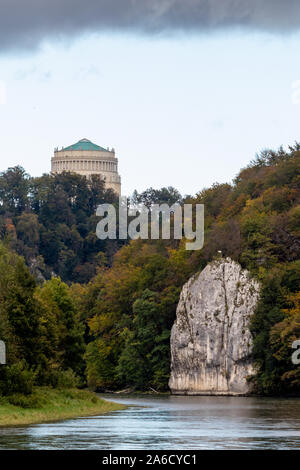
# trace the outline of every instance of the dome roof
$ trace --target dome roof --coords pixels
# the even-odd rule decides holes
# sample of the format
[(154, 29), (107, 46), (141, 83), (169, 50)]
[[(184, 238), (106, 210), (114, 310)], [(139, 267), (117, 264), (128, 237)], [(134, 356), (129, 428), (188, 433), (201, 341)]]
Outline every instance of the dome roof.
[(111, 153), (110, 151), (104, 148), (93, 143), (89, 140), (85, 138), (80, 140), (76, 143), (67, 147), (61, 149), (61, 151), (71, 151), (75, 150), (92, 151), (96, 151), (107, 152)]

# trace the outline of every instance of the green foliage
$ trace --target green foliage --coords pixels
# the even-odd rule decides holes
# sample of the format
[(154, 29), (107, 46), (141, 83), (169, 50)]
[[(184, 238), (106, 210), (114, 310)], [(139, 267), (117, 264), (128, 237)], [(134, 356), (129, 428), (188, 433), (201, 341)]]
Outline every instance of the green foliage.
[(134, 191), (132, 198), (132, 204), (143, 204), (150, 208), (154, 204), (162, 204), (166, 203), (172, 205), (175, 203), (182, 203), (182, 197), (178, 191), (174, 187), (162, 188), (159, 190), (153, 189), (152, 187), (139, 194), (137, 191)]
[(285, 316), (283, 320), (272, 327), (270, 334), (270, 347), (277, 362), (276, 367), (280, 375), (280, 383), (283, 390), (292, 393), (299, 393), (300, 389), (300, 370), (296, 363), (294, 365), (291, 359), (291, 354), (293, 342), (299, 340), (300, 336), (300, 291), (291, 295), (286, 299), (290, 307), (284, 310)]
[(117, 374), (121, 382), (137, 388), (142, 389), (153, 387), (164, 390), (167, 388), (167, 383), (169, 375), (170, 359), (169, 350), (170, 330), (170, 326), (166, 320), (165, 310), (161, 308), (158, 294), (147, 289), (142, 292), (142, 296), (133, 303), (133, 317), (131, 330), (125, 330), (123, 333), (125, 340), (125, 344), (119, 359), (117, 369)]
[(58, 368), (62, 368), (65, 372), (69, 369), (73, 370), (77, 375), (83, 376), (84, 368), (83, 354), (85, 349), (84, 342), (84, 326), (81, 321), (69, 287), (58, 278), (53, 278), (49, 281), (45, 282), (43, 286), (36, 289), (35, 297), (39, 302), (41, 308), (40, 313), (40, 325), (42, 341), (44, 348), (44, 356), (47, 366), (40, 369), (40, 381), (55, 384), (57, 379), (55, 375)]
[(55, 370), (51, 371), (51, 373), (49, 383), (52, 387), (59, 389), (67, 389), (79, 387), (82, 383), (79, 377), (75, 374), (74, 370), (70, 369), (64, 370)]
[(37, 394), (25, 395), (21, 393), (18, 394), (16, 393), (8, 397), (8, 402), (12, 405), (26, 409), (37, 409), (43, 406), (45, 402), (42, 400), (41, 396)]
[(0, 395), (11, 395), (17, 393), (24, 395), (29, 395), (32, 393), (33, 389), (36, 379), (36, 373), (32, 370), (29, 369), (25, 361), (24, 360), (6, 367), (1, 367), (0, 374)]
[(118, 345), (114, 340), (110, 341), (106, 338), (100, 337), (88, 344), (85, 356), (87, 364), (87, 377), (89, 385), (97, 388), (98, 389), (110, 389), (118, 385), (115, 368), (116, 362), (116, 352), (119, 350)]
[(10, 251), (7, 247), (0, 243), (0, 337), (6, 344), (8, 365), (0, 367), (0, 394), (5, 395), (10, 395), (14, 393), (31, 394), (35, 382), (42, 384), (50, 384), (58, 387), (78, 384), (77, 374), (84, 381), (84, 326), (72, 297), (71, 289), (58, 278), (54, 278), (44, 283), (43, 287), (38, 287), (35, 280), (27, 268), (23, 259)]
[(67, 282), (77, 281), (86, 282), (95, 276), (98, 263), (97, 255), (100, 251), (108, 253), (110, 263), (114, 254), (125, 241), (99, 240), (96, 236), (95, 231), (98, 220), (95, 214), (97, 206), (104, 202), (117, 203), (117, 195), (111, 190), (105, 190), (103, 179), (94, 174), (89, 182), (85, 177), (67, 172), (54, 176), (46, 175), (36, 178), (30, 178), (22, 167), (14, 167), (0, 174), (0, 234), (9, 240), (11, 248), (24, 257), (28, 265), (35, 263), (38, 258), (40, 274), (49, 280), (53, 271)]
[(25, 426), (34, 424), (47, 423), (53, 421), (63, 420), (75, 418), (79, 416), (93, 416), (124, 409), (124, 406), (101, 399), (93, 393), (86, 390), (68, 389), (54, 389), (50, 387), (35, 387), (31, 395), (14, 394), (7, 397), (0, 397), (0, 402), (1, 424), (4, 426)]
[(29, 194), (30, 180), (29, 176), (21, 166), (15, 166), (17, 167), (9, 168), (7, 171), (0, 174), (0, 205), (2, 213), (9, 213), (11, 216), (20, 214), (29, 207)]
[(26, 266), (23, 259), (11, 252), (0, 242), (0, 331), (3, 340), (7, 341), (7, 352), (8, 360), (15, 361), (19, 358), (25, 360), (30, 367), (39, 362), (42, 349), (41, 342), (39, 336), (40, 331), (39, 324), (39, 306), (34, 297), (34, 293), (36, 288), (36, 282)]
[(283, 319), (284, 315), (281, 309), (284, 305), (284, 292), (281, 283), (281, 279), (278, 272), (272, 272), (265, 279), (258, 307), (255, 314), (252, 318), (250, 327), (254, 340), (254, 358), (259, 371), (256, 381), (256, 389), (261, 393), (280, 393), (280, 388), (279, 373), (276, 367), (276, 360), (270, 347), (269, 340), (271, 328)]
[(288, 313), (289, 299), (294, 299), (296, 295), (291, 293), (300, 288), (300, 266), (299, 262), (295, 262), (274, 267), (271, 271), (264, 274), (262, 282), (263, 286), (259, 303), (255, 315), (253, 315), (251, 323), (251, 329), (254, 339), (254, 356), (258, 370), (255, 380), (256, 389), (259, 393), (266, 394), (282, 394), (300, 390), (300, 385), (299, 368), (293, 364), (291, 359), (293, 351), (291, 347), (292, 340), (300, 339), (299, 332), (299, 299), (293, 315)]

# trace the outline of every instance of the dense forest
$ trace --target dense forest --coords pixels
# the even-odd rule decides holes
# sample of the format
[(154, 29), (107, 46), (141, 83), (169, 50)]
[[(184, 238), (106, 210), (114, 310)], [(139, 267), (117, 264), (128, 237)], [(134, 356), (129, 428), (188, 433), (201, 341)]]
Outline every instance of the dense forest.
[(96, 207), (103, 202), (113, 203), (117, 202), (117, 197), (112, 190), (105, 190), (103, 180), (97, 175), (93, 175), (89, 183), (86, 178), (76, 174), (64, 173), (54, 176), (46, 175), (36, 178), (30, 178), (22, 167), (13, 167), (0, 174), (0, 228), (1, 240), (9, 240), (9, 246), (20, 255), (24, 257), (32, 272), (41, 278), (50, 279), (54, 273), (66, 282), (88, 282), (96, 273), (99, 263), (111, 263), (114, 254), (120, 247), (123, 242), (110, 240), (101, 241), (97, 238), (95, 228), (98, 221), (96, 214)]
[(170, 330), (175, 318), (181, 288), (188, 278), (218, 256), (231, 256), (261, 281), (261, 298), (251, 323), (257, 372), (252, 383), (259, 394), (291, 394), (300, 392), (300, 368), (291, 362), (292, 342), (300, 338), (300, 145), (296, 144), (287, 151), (264, 151), (239, 173), (231, 184), (216, 184), (192, 196), (181, 196), (175, 188), (150, 189), (132, 196), (133, 202), (142, 202), (149, 207), (155, 203), (203, 203), (205, 207), (205, 244), (201, 251), (186, 251), (184, 240), (99, 240), (96, 236), (96, 207), (105, 201), (118, 205), (116, 195), (110, 190), (106, 191), (101, 180), (94, 176), (90, 182), (78, 175), (65, 173), (32, 178), (20, 167), (11, 168), (0, 175), (0, 337), (7, 345), (8, 365), (0, 368), (0, 393), (6, 395), (18, 392), (30, 394), (35, 384), (53, 386), (86, 385), (105, 390), (127, 389), (167, 391), (170, 362)]

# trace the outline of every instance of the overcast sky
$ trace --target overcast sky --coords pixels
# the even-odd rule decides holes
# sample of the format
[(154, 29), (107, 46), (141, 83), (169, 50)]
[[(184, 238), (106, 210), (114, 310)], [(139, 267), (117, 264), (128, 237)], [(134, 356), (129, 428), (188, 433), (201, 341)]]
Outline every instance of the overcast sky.
[(77, 0), (0, 0), (0, 171), (19, 163), (33, 176), (49, 171), (54, 147), (67, 146), (85, 137), (104, 147), (116, 147), (124, 194), (130, 195), (135, 188), (141, 191), (148, 187), (175, 186), (184, 194), (194, 193), (216, 181), (227, 182), (262, 149), (291, 144), (300, 138), (300, 31), (300, 1), (244, 0), (88, 0), (84, 2)]

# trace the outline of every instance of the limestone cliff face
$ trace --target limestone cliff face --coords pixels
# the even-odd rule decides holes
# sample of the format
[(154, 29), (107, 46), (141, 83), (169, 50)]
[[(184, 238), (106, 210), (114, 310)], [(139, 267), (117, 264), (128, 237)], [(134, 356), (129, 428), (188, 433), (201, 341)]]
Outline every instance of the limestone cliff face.
[(228, 258), (218, 260), (211, 263), (199, 274), (192, 277), (183, 287), (177, 309), (177, 318), (173, 326), (171, 334), (171, 374), (169, 385), (172, 393), (196, 395), (206, 394), (217, 395), (236, 395), (249, 393), (249, 387), (246, 378), (254, 373), (251, 355), (252, 347), (252, 339), (249, 329), (249, 320), (255, 309), (259, 296), (259, 284), (237, 263)]

